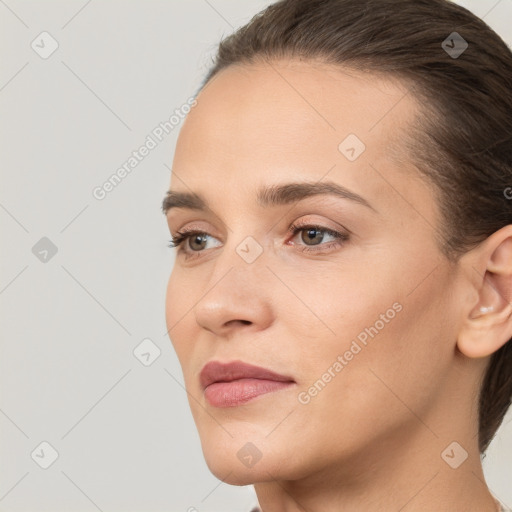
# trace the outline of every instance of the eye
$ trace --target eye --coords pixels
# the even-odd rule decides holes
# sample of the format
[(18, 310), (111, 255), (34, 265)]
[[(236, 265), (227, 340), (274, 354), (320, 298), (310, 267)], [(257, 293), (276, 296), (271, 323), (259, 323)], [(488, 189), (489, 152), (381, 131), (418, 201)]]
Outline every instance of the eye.
[[(333, 230), (320, 225), (303, 223), (298, 222), (289, 227), (289, 231), (292, 232), (294, 239), (299, 233), (303, 233), (299, 239), (304, 242), (304, 245), (298, 244), (302, 252), (318, 252), (338, 247), (340, 246), (349, 239), (348, 233), (344, 233)], [(328, 242), (325, 241), (326, 234), (334, 240)], [(320, 246), (317, 248), (314, 246)]]
[[(287, 232), (293, 235), (292, 240), (300, 233), (304, 232), (301, 238), (305, 245), (293, 243), (290, 245), (297, 245), (302, 252), (320, 252), (339, 247), (350, 238), (348, 233), (344, 233), (318, 225), (297, 222), (291, 225)], [(207, 245), (208, 238), (215, 239), (205, 232), (191, 229), (178, 232), (170, 241), (169, 248), (177, 248), (188, 257), (199, 257)], [(325, 243), (324, 239), (326, 235), (333, 239)]]
[(173, 236), (169, 243), (169, 247), (173, 248), (178, 246), (178, 248), (184, 244), (186, 248), (188, 241), (188, 247), (185, 249), (181, 249), (184, 253), (189, 254), (190, 250), (193, 252), (199, 252), (206, 248), (205, 243), (210, 236), (208, 233), (195, 230), (185, 230), (177, 233), (177, 235)]

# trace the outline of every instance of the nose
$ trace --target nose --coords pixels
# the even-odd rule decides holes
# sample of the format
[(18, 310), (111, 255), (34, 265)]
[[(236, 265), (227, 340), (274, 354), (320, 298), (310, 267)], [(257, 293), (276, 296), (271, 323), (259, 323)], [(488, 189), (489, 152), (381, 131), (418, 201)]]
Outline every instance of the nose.
[(194, 311), (197, 324), (206, 330), (220, 337), (229, 337), (242, 328), (256, 331), (267, 328), (273, 322), (274, 314), (271, 306), (272, 302), (272, 274), (265, 265), (266, 258), (263, 252), (255, 261), (248, 263), (235, 251), (228, 253), (223, 251), (215, 265), (203, 292), (204, 296), (195, 304)]

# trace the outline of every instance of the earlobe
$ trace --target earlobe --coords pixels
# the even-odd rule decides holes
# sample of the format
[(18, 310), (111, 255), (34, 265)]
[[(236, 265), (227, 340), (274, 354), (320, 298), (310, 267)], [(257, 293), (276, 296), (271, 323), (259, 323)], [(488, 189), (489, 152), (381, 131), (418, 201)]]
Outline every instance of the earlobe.
[(484, 305), (480, 305), (473, 309), (460, 332), (457, 343), (458, 349), (466, 356), (472, 358), (480, 358), (489, 356), (501, 348), (512, 336), (512, 305), (504, 300), (500, 297), (496, 304)]
[(501, 348), (512, 336), (512, 305), (506, 303), (506, 306), (496, 313), (494, 306), (483, 306), (479, 308), (479, 313), (475, 314), (468, 318), (463, 327), (459, 333), (457, 344), (458, 349), (466, 356), (472, 358), (480, 358), (489, 356)]
[(482, 272), (473, 267), (473, 272), (483, 276), (476, 282), (478, 297), (477, 304), (472, 308), (464, 322), (458, 336), (457, 347), (466, 356), (472, 358), (480, 358), (489, 356), (498, 350), (512, 338), (512, 305), (506, 298), (512, 296), (512, 226), (508, 225), (491, 235), (482, 246), (480, 260)]

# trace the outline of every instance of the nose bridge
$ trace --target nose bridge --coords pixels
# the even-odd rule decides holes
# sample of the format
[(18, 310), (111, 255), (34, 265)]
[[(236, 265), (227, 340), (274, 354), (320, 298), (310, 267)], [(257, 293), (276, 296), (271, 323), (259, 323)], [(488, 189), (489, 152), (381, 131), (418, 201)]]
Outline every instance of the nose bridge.
[(232, 230), (230, 239), (223, 246), (220, 253), (216, 255), (214, 264), (201, 300), (196, 304), (195, 314), (198, 324), (210, 331), (219, 333), (231, 320), (247, 321), (261, 325), (267, 323), (271, 318), (268, 282), (270, 274), (266, 266), (267, 260), (263, 245), (253, 235), (239, 236), (237, 240), (237, 231)]
[(231, 272), (238, 272), (242, 275), (264, 272), (265, 263), (268, 259), (268, 251), (270, 247), (266, 235), (269, 227), (265, 218), (261, 212), (255, 210), (248, 204), (238, 202), (231, 212), (230, 221), (227, 227), (227, 236), (219, 253), (215, 257), (215, 269), (214, 273), (226, 271), (228, 267), (236, 266)]
[[(239, 286), (244, 284), (253, 287), (264, 282), (264, 274), (269, 271), (266, 268), (268, 248), (265, 250), (261, 237), (256, 238), (257, 235), (246, 234), (241, 230), (236, 231), (234, 229), (230, 234), (229, 239), (225, 244), (220, 253), (217, 255), (210, 283), (212, 285), (220, 279), (226, 280), (237, 283)], [(236, 234), (242, 232), (242, 234)]]

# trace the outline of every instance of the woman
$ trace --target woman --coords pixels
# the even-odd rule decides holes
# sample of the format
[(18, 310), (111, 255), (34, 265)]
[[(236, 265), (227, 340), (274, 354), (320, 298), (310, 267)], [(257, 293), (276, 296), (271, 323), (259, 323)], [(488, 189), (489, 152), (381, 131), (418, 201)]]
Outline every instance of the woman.
[(269, 7), (220, 44), (216, 60), (181, 131), (175, 152), (171, 185), (162, 205), (177, 253), (167, 292), (166, 321), (181, 367), (207, 465), (217, 477), (232, 485), (254, 484), (262, 511), (461, 511), (490, 512), (504, 509), (485, 483), (480, 461), (510, 405), (512, 390), (512, 143), (512, 53), (492, 29), (465, 9), (444, 0), (283, 0)]

